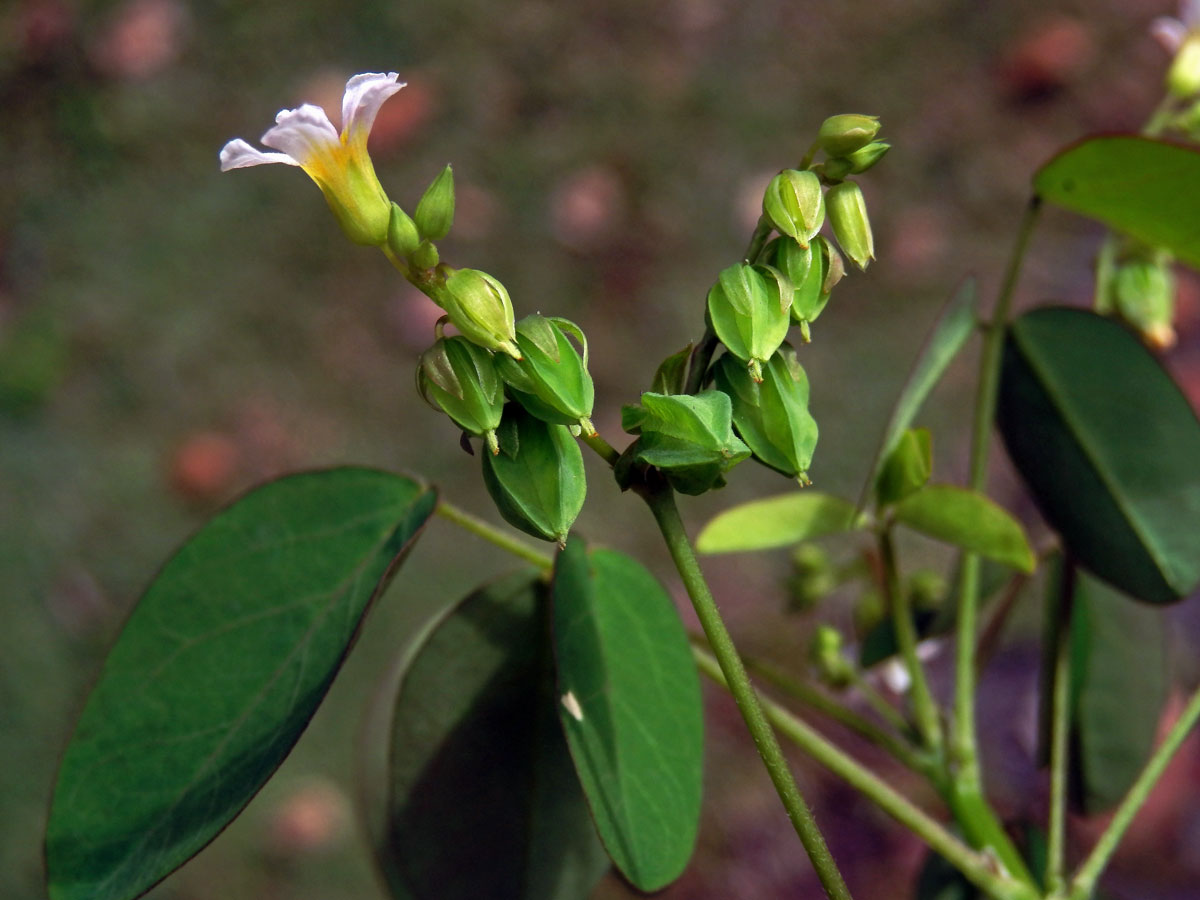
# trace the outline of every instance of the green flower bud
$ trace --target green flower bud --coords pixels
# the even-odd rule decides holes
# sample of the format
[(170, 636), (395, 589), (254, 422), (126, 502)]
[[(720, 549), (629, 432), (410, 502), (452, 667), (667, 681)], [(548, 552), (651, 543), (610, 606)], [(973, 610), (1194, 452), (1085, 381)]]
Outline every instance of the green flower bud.
[(393, 203), (388, 231), (387, 243), (390, 250), (397, 256), (406, 260), (417, 248), (421, 240), (416, 225), (404, 210), (397, 204)]
[(845, 178), (852, 171), (852, 163), (848, 157), (833, 157), (812, 167), (814, 171), (829, 182), (836, 182)]
[(775, 268), (768, 266), (755, 266), (739, 263), (724, 269), (708, 294), (707, 309), (714, 332), (731, 353), (746, 362), (753, 380), (761, 380), (761, 365), (769, 359), (785, 338), (789, 325), (789, 313), (793, 289), (785, 276)]
[(432, 241), (440, 240), (448, 234), (452, 226), (455, 207), (455, 195), (453, 175), (451, 166), (447, 165), (428, 187), (418, 204), (413, 219), (422, 238)]
[(1118, 314), (1141, 333), (1146, 342), (1160, 350), (1173, 345), (1176, 339), (1173, 326), (1175, 295), (1174, 278), (1168, 262), (1155, 258), (1151, 259), (1137, 259), (1119, 264), (1113, 278), (1111, 291), (1113, 303)]
[(802, 543), (796, 547), (791, 556), (792, 573), (787, 580), (788, 600), (788, 610), (794, 612), (804, 612), (813, 608), (837, 587), (836, 573), (828, 553), (816, 543)]
[(810, 171), (784, 170), (773, 178), (764, 195), (763, 204), (764, 215), (780, 233), (790, 236), (802, 246), (807, 247), (810, 240), (820, 230), (825, 218), (824, 201), (818, 176)]
[(939, 572), (928, 569), (922, 569), (913, 573), (906, 584), (911, 608), (916, 612), (936, 611), (941, 605), (946, 596), (947, 588), (946, 580)]
[(715, 386), (731, 398), (733, 422), (739, 436), (750, 448), (758, 461), (805, 485), (809, 483), (807, 470), (811, 463), (818, 437), (818, 426), (808, 409), (809, 383), (792, 347), (784, 343), (763, 369), (761, 382), (755, 382), (740, 363), (726, 353), (713, 368)]
[(450, 272), (443, 285), (433, 288), (432, 299), (446, 310), (450, 323), (471, 341), (487, 349), (503, 351), (517, 360), (522, 355), (515, 342), (515, 328), (513, 307), (507, 291), (499, 281), (484, 272), (472, 269), (461, 269)]
[(853, 152), (846, 158), (850, 164), (849, 174), (860, 174), (870, 169), (883, 158), (890, 149), (891, 145), (885, 142), (872, 142)]
[(513, 526), (532, 536), (564, 545), (570, 528), (582, 508), (587, 490), (581, 450), (565, 426), (547, 423), (529, 414), (516, 402), (505, 406), (498, 432), (500, 454), (482, 454), (484, 483), (502, 517)]
[(878, 117), (858, 114), (842, 114), (827, 118), (821, 125), (818, 135), (818, 143), (829, 157), (846, 157), (872, 142), (880, 130), (880, 123)]
[(1175, 97), (1182, 99), (1189, 98), (1200, 92), (1200, 33), (1190, 32), (1179, 49), (1167, 73), (1166, 80), (1167, 89)]
[(812, 637), (809, 647), (809, 658), (817, 673), (818, 678), (828, 686), (838, 688), (847, 687), (854, 679), (854, 666), (842, 653), (843, 638), (840, 632), (832, 626), (822, 625), (817, 628)]
[(881, 625), (888, 615), (888, 609), (887, 604), (881, 592), (876, 589), (869, 588), (860, 592), (854, 602), (852, 614), (855, 629), (858, 634), (864, 635)]
[(836, 238), (842, 249), (860, 269), (865, 270), (868, 264), (874, 257), (874, 243), (864, 198), (858, 185), (853, 182), (843, 182), (832, 187), (827, 191), (826, 202), (830, 221)]
[[(535, 315), (526, 317), (516, 324), (516, 343), (522, 355), (520, 361), (501, 356), (497, 361), (498, 371), (509, 387), (511, 396), (533, 415), (547, 422), (580, 427), (590, 435), (596, 433), (589, 419), (594, 401), (594, 386), (587, 368), (587, 343), (582, 331), (573, 323), (565, 319)], [(582, 357), (568, 338), (568, 334), (576, 338), (582, 348)]]
[(426, 402), (445, 413), (467, 433), (483, 437), (492, 455), (499, 452), (495, 430), (499, 425), (504, 404), (504, 388), (491, 353), (463, 337), (440, 338), (421, 356), (417, 370), (417, 390)]
[(427, 270), (435, 268), (440, 263), (440, 255), (436, 246), (428, 240), (422, 240), (410, 256), (410, 260), (416, 269)]

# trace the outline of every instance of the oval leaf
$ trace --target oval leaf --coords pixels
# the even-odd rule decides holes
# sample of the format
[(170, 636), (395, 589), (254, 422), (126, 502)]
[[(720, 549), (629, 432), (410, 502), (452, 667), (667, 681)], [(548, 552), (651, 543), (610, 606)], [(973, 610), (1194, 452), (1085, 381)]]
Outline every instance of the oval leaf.
[(1047, 520), (1059, 533), (1073, 556), (1093, 573), (1141, 601), (1170, 603), (1191, 592), (1200, 580), (1200, 425), (1182, 392), (1136, 338), (1117, 323), (1080, 309), (1045, 308), (1023, 315), (1012, 323), (1005, 348), (997, 414), (999, 426), (1011, 459)]
[(291, 750), (326, 692), (353, 639), (364, 612), (436, 506), (436, 494), (413, 480), (370, 469), (342, 468), (287, 477), (255, 489), (213, 519), (167, 562), (131, 615), (108, 658), (69, 744), (59, 773), (46, 839), (50, 896), (55, 900), (115, 900), (138, 896), (195, 854), (238, 814)]
[(1165, 248), (1192, 266), (1200, 266), (1200, 233), (1195, 226), (1200, 217), (1200, 153), (1195, 148), (1133, 135), (1113, 135), (1088, 139), (1072, 146), (1047, 163), (1035, 176), (1034, 185), (1037, 195), (1061, 207), (1102, 222), (1153, 246)]
[(547, 591), (538, 571), (524, 571), (473, 592), (434, 627), (403, 671), (394, 709), (387, 826), (378, 855), (393, 895), (421, 900), (576, 900), (587, 895), (610, 866), (595, 830), (558, 721)]
[(706, 554), (770, 549), (788, 546), (827, 535), (850, 530), (856, 526), (856, 511), (851, 504), (834, 496), (815, 491), (805, 490), (746, 503), (721, 512), (703, 528), (696, 541), (697, 551)]
[(1151, 755), (1169, 686), (1166, 665), (1166, 626), (1161, 609), (1132, 603), (1122, 594), (1080, 571), (1076, 581), (1072, 607), (1070, 645), (1072, 696), (1071, 706), (1073, 801), (1084, 813), (1091, 814), (1111, 808), (1122, 799)]
[(931, 537), (1027, 572), (1035, 569), (1035, 557), (1021, 526), (1012, 516), (984, 495), (952, 485), (928, 485), (894, 506), (895, 521)]
[(633, 559), (608, 549), (587, 552), (583, 541), (573, 536), (557, 557), (554, 576), (554, 638), (558, 668), (559, 712), (573, 759), (606, 850), (623, 874), (640, 890), (655, 891), (679, 877), (694, 849), (700, 809), (703, 751), (702, 709), (698, 678), (682, 623), (669, 596), (649, 572)]

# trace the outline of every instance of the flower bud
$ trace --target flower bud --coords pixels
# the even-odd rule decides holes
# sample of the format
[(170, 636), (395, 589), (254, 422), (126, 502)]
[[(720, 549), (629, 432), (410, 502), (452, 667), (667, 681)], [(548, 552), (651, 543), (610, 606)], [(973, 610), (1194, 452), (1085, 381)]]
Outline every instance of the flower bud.
[(843, 182), (832, 187), (827, 191), (826, 202), (830, 221), (836, 238), (842, 249), (860, 269), (865, 270), (868, 264), (874, 257), (874, 243), (864, 198), (858, 185), (853, 182)]
[(487, 349), (502, 351), (516, 359), (521, 359), (521, 354), (515, 343), (515, 328), (513, 307), (507, 291), (499, 281), (482, 271), (471, 269), (460, 269), (450, 273), (443, 285), (433, 289), (432, 298), (446, 310), (450, 323), (471, 341)]
[(422, 240), (409, 257), (411, 262), (416, 269), (427, 270), (435, 268), (440, 263), (440, 255), (436, 245), (428, 240)]
[(821, 125), (818, 135), (818, 143), (829, 157), (846, 157), (872, 142), (880, 130), (880, 123), (878, 117), (859, 114), (842, 114), (827, 118)]
[(811, 463), (818, 436), (818, 427), (808, 408), (809, 384), (792, 348), (784, 343), (763, 368), (761, 382), (754, 381), (744, 367), (726, 353), (713, 368), (715, 386), (730, 397), (732, 405), (732, 419), (738, 434), (749, 447), (758, 461), (804, 484), (808, 484), (807, 470)]
[(504, 388), (491, 353), (463, 337), (440, 338), (421, 356), (417, 370), (417, 390), (426, 402), (445, 413), (467, 433), (483, 437), (492, 455), (499, 452), (495, 430), (500, 422), (504, 404)]
[(785, 338), (789, 324), (792, 287), (782, 273), (770, 266), (753, 266), (739, 263), (724, 269), (708, 295), (707, 307), (710, 321), (717, 336), (730, 352), (747, 363), (752, 379), (761, 381), (761, 365), (769, 359)]
[(763, 202), (763, 214), (780, 233), (790, 236), (803, 247), (807, 247), (810, 240), (821, 229), (825, 216), (824, 202), (819, 177), (811, 171), (785, 170), (774, 177), (765, 192)]
[(388, 231), (388, 247), (395, 255), (406, 260), (417, 248), (421, 240), (416, 226), (411, 217), (397, 204), (393, 203)]
[(872, 142), (853, 152), (846, 158), (850, 164), (849, 174), (860, 174), (870, 169), (883, 158), (890, 149), (891, 145), (885, 142)]
[(815, 543), (802, 543), (795, 548), (791, 556), (792, 573), (788, 578), (786, 584), (788, 595), (787, 607), (789, 612), (805, 612), (814, 608), (838, 586), (836, 572), (828, 552)]
[[(505, 357), (497, 358), (497, 368), (501, 377), (508, 384), (511, 396), (530, 413), (543, 421), (581, 428), (590, 435), (596, 432), (590, 421), (594, 400), (593, 382), (587, 368), (587, 341), (579, 327), (565, 319), (534, 315), (526, 317), (516, 324), (516, 342), (521, 354), (520, 361)], [(582, 348), (582, 357), (566, 335), (574, 336)]]
[(1190, 32), (1178, 50), (1166, 76), (1166, 84), (1169, 92), (1175, 97), (1182, 99), (1189, 98), (1200, 92), (1200, 33)]
[(516, 402), (505, 406), (498, 433), (500, 454), (482, 454), (484, 484), (503, 518), (513, 526), (535, 537), (564, 545), (570, 528), (582, 508), (587, 490), (581, 450), (565, 426), (547, 423), (530, 415)]
[(451, 166), (447, 165), (428, 187), (418, 204), (414, 214), (414, 221), (422, 238), (432, 241), (440, 240), (448, 234), (453, 222), (455, 206), (455, 195), (453, 175)]
[(1148, 344), (1159, 350), (1174, 345), (1176, 338), (1173, 326), (1175, 291), (1174, 279), (1168, 263), (1159, 259), (1135, 259), (1118, 265), (1112, 284), (1112, 300), (1118, 314), (1139, 331)]
[(854, 666), (842, 653), (842, 634), (835, 628), (827, 624), (818, 627), (814, 633), (809, 646), (809, 658), (817, 673), (818, 678), (829, 687), (845, 687), (852, 682), (854, 674)]

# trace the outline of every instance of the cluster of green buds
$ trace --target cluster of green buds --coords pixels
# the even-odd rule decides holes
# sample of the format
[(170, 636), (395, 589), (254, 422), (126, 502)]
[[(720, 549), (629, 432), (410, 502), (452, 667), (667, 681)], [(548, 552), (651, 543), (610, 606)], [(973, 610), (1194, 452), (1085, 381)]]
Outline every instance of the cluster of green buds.
[(1103, 251), (1097, 274), (1096, 309), (1101, 313), (1117, 315), (1140, 333), (1144, 341), (1155, 349), (1167, 349), (1175, 343), (1176, 337), (1173, 325), (1175, 306), (1175, 281), (1172, 269), (1172, 256), (1165, 251), (1145, 245), (1128, 238), (1118, 239), (1113, 238)]
[[(738, 438), (758, 461), (806, 485), (819, 430), (809, 410), (809, 382), (792, 345), (786, 342), (790, 328), (797, 325), (802, 344), (811, 341), (811, 327), (828, 303), (832, 290), (846, 274), (845, 257), (863, 271), (874, 257), (873, 236), (861, 189), (848, 177), (866, 172), (884, 156), (890, 146), (876, 139), (881, 125), (876, 117), (854, 114), (833, 116), (823, 123), (809, 152), (798, 168), (784, 170), (773, 177), (764, 194), (761, 216), (744, 260), (722, 270), (707, 296), (706, 318), (711, 338), (726, 350), (710, 367), (712, 355), (677, 353), (663, 362), (654, 378), (654, 394), (643, 395), (643, 405), (626, 416), (626, 430), (641, 436), (632, 449), (638, 461), (664, 469), (664, 454), (648, 452), (647, 420), (656, 420), (648, 408), (663, 394), (696, 394), (710, 385), (730, 400), (730, 420)], [(720, 424), (708, 418), (716, 407), (689, 408), (672, 421), (705, 422), (691, 437), (694, 454), (737, 461)], [(727, 465), (706, 481), (687, 478), (688, 488), (720, 486)], [(820, 233), (828, 222), (832, 238)], [(679, 398), (676, 405), (687, 406), (693, 401)], [(704, 372), (691, 371), (692, 366), (704, 366)], [(679, 476), (667, 467), (668, 479)]]

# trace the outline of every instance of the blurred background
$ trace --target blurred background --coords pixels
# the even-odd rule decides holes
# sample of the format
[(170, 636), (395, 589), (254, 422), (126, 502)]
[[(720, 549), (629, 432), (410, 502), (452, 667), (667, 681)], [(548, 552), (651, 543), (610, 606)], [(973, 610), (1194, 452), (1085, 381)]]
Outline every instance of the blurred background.
[[(11, 0), (0, 6), (0, 876), (0, 896), (17, 900), (43, 896), (40, 843), (56, 762), (108, 645), (156, 567), (203, 519), (251, 485), (287, 471), (346, 462), (404, 469), (439, 484), (450, 499), (498, 521), (451, 423), (419, 402), (412, 388), (415, 358), (431, 341), (435, 308), (397, 277), (380, 254), (347, 243), (309, 179), (285, 166), (219, 174), (216, 151), (232, 136), (256, 141), (279, 109), (311, 101), (336, 111), (348, 75), (395, 69), (410, 85), (383, 107), (370, 142), (384, 188), (409, 210), (444, 163), (454, 163), (460, 209), (442, 258), (491, 272), (509, 287), (519, 315), (539, 311), (575, 319), (590, 337), (599, 430), (620, 444), (619, 409), (646, 387), (659, 360), (701, 334), (704, 296), (716, 273), (741, 255), (769, 176), (801, 157), (823, 118), (838, 111), (880, 114), (893, 151), (862, 180), (875, 228), (878, 262), (839, 285), (803, 354), (822, 437), (811, 475), (820, 489), (856, 497), (890, 405), (934, 315), (964, 277), (975, 273), (990, 304), (1036, 166), (1086, 132), (1138, 129), (1157, 100), (1167, 56), (1146, 32), (1153, 17), (1175, 12), (1165, 0), (910, 0), (874, 5), (790, 0), (606, 0), (576, 7), (542, 0), (406, 2), (319, 0), (252, 4), (222, 0)], [(437, 521), (369, 623), (324, 707), (286, 765), (235, 824), (152, 896), (163, 898), (382, 898), (352, 812), (354, 740), (376, 678), (416, 625), (509, 563)], [(820, 892), (730, 704), (710, 693), (707, 808), (697, 858), (669, 898), (818, 897)], [(1114, 897), (1193, 898), (1200, 873), (1200, 814), (1191, 803), (1200, 763), (1190, 742), (1112, 871)], [(1006, 816), (1040, 811), (1042, 785), (1031, 760), (1036, 656), (1020, 625), (1038, 620), (1033, 603), (982, 688), (993, 790)], [(842, 785), (798, 757), (795, 764), (857, 897), (901, 897), (924, 849)], [(749, 650), (793, 660), (808, 624), (780, 619), (787, 554), (714, 560), (708, 568), (735, 632)], [(1028, 263), (1019, 302), (1088, 303), (1098, 228), (1052, 212)], [(580, 529), (639, 555), (674, 585), (648, 515), (589, 460), (591, 487)], [(963, 478), (973, 359), (957, 364), (920, 421), (934, 431), (938, 480)], [(1195, 281), (1181, 272), (1180, 342), (1167, 358), (1195, 402), (1200, 401), (1200, 308)], [(693, 527), (737, 501), (790, 489), (780, 476), (747, 463), (724, 491), (685, 504)], [(946, 559), (920, 541), (905, 550), (914, 561)], [(994, 481), (1002, 497), (1015, 493), (1001, 457)], [(1181, 672), (1197, 650), (1180, 628)], [(614, 878), (596, 896), (631, 896)]]

